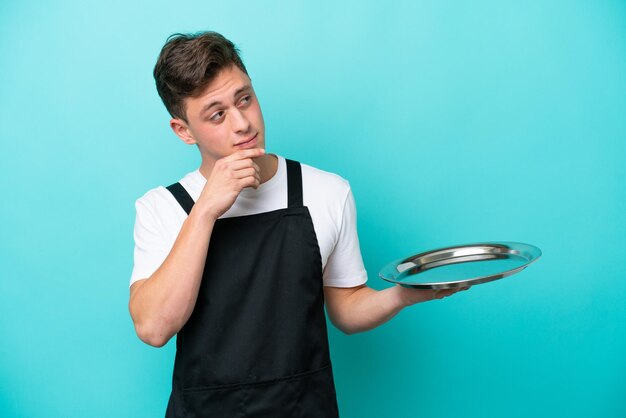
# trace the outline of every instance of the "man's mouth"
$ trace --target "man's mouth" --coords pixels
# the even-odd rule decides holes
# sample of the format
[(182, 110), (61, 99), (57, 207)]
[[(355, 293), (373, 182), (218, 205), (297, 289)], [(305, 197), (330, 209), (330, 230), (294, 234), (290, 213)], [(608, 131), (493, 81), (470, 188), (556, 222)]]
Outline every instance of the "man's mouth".
[(251, 143), (257, 138), (258, 134), (258, 133), (252, 137), (243, 141), (242, 141), (238, 143), (234, 145), (236, 146), (243, 146), (247, 145)]

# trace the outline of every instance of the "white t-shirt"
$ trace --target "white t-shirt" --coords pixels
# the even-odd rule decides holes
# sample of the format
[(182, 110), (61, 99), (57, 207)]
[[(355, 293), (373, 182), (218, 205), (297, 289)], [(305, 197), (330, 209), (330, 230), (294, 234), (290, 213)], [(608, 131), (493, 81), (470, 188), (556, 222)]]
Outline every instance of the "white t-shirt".
[[(354, 199), (348, 182), (339, 176), (301, 163), (302, 170), (303, 202), (309, 209), (319, 245), (322, 262), (324, 286), (343, 287), (351, 287), (360, 285), (368, 281), (360, 250), (356, 226), (356, 211)], [(187, 215), (183, 209), (173, 196), (165, 187), (160, 186), (149, 191), (135, 202), (136, 218), (134, 229), (134, 264), (130, 284), (140, 279), (149, 278), (163, 262), (170, 251)], [(284, 157), (278, 156), (278, 169), (275, 175), (256, 189), (248, 188), (243, 189), (232, 206), (221, 218), (250, 215), (280, 209), (287, 207), (287, 182), (286, 163)], [(199, 169), (189, 173), (179, 181), (196, 202), (206, 182)]]

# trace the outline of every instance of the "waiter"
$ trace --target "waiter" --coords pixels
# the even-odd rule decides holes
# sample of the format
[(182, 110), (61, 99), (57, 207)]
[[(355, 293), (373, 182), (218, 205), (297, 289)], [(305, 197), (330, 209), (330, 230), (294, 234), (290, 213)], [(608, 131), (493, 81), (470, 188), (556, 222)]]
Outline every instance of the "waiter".
[(170, 127), (184, 143), (197, 146), (202, 159), (200, 167), (172, 185), (153, 189), (136, 201), (135, 263), (131, 280), (129, 310), (140, 340), (159, 348), (177, 334), (177, 346), (172, 385), (166, 417), (338, 417), (337, 404), (328, 344), (324, 305), (333, 324), (347, 334), (369, 330), (391, 319), (405, 306), (450, 295), (458, 290), (418, 290), (395, 286), (378, 292), (365, 285), (367, 279), (358, 244), (354, 200), (347, 181), (338, 176), (265, 151), (265, 127), (260, 105), (245, 67), (234, 44), (216, 32), (171, 36), (160, 53), (154, 72), (158, 92), (171, 116)]

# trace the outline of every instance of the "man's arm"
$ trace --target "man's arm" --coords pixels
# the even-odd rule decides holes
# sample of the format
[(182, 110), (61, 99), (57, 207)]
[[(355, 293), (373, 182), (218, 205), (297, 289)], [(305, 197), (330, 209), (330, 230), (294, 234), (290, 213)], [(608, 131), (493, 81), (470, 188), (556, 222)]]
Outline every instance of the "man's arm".
[(355, 287), (345, 288), (324, 286), (324, 293), (326, 308), (331, 322), (344, 333), (349, 334), (370, 330), (390, 320), (404, 308), (414, 304), (448, 296), (469, 288), (441, 290), (440, 291), (411, 289), (398, 285), (379, 291), (370, 288), (365, 285)]
[(148, 278), (133, 283), (130, 290), (129, 309), (137, 334), (141, 340), (152, 346), (161, 347), (184, 326), (194, 309), (201, 281), (210, 239), (215, 221), (227, 210), (231, 207), (241, 190), (246, 187), (258, 187), (260, 183), (259, 166), (251, 159), (265, 154), (263, 149), (253, 149), (240, 151), (217, 161), (201, 194), (187, 218), (184, 222), (169, 254), (159, 268)]
[(169, 254), (159, 268), (147, 279), (135, 281), (130, 289), (129, 310), (135, 326), (136, 333), (141, 340), (150, 345), (160, 347), (166, 344), (172, 336), (178, 332), (186, 322), (194, 309), (199, 289), (210, 238), (215, 220), (201, 213), (195, 207), (184, 222), (176, 240)]

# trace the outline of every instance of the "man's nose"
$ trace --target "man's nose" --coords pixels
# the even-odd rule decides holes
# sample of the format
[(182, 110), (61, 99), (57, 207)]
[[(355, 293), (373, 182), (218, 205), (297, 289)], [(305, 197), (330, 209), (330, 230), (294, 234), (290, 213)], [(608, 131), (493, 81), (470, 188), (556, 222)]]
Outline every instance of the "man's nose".
[(247, 132), (250, 127), (250, 123), (248, 119), (243, 112), (238, 109), (234, 109), (231, 113), (231, 126), (234, 132)]

